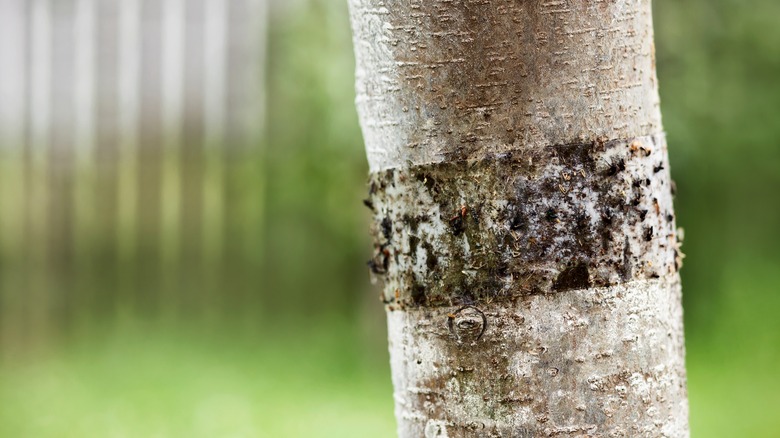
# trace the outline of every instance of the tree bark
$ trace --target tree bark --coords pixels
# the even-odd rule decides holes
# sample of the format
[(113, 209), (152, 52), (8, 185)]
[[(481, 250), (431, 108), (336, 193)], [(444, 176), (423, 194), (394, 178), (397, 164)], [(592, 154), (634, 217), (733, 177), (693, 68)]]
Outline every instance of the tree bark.
[(375, 254), (369, 264), (375, 275), (383, 277), (398, 428), (400, 437), (533, 436), (689, 436), (679, 275), (680, 260), (665, 139), (659, 114), (650, 0), (555, 1), (509, 0), (350, 0), (357, 65), (357, 103), (371, 170), (368, 205), (374, 213)]

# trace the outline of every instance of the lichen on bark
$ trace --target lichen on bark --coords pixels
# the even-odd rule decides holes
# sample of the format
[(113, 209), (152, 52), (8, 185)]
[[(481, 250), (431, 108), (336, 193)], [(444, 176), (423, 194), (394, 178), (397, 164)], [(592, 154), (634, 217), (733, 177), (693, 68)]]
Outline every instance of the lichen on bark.
[(652, 279), (675, 274), (680, 265), (665, 144), (663, 135), (626, 140), (564, 145), (500, 153), (478, 161), (451, 161), (373, 172), (370, 181), (369, 204), (375, 216), (374, 239), (375, 254), (370, 263), (375, 274), (385, 277), (385, 300), (393, 310), (407, 307), (452, 305), (611, 285), (635, 279)]

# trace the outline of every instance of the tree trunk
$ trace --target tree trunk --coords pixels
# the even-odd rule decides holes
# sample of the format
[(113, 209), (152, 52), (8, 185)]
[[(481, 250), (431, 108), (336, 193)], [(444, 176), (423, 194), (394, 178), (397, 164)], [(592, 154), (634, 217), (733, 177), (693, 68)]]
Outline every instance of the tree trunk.
[(357, 64), (357, 102), (371, 170), (369, 206), (374, 213), (375, 256), (368, 264), (383, 279), (398, 427), (400, 437), (688, 436), (686, 383), (679, 275), (680, 260), (665, 139), (661, 126), (649, 0), (555, 1), (460, 0), (442, 1), (350, 0)]

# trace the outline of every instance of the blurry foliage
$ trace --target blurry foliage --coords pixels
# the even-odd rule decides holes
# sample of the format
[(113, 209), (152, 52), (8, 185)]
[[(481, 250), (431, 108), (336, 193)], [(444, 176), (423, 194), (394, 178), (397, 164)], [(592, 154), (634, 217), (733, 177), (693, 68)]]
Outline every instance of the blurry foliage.
[(686, 230), (683, 251), (687, 254), (682, 271), (692, 430), (693, 436), (777, 436), (780, 425), (772, 409), (779, 405), (777, 363), (780, 358), (780, 321), (775, 314), (780, 305), (780, 226), (780, 84), (780, 28), (776, 23), (780, 13), (780, 3), (772, 0), (759, 0), (747, 3), (732, 0), (675, 2), (670, 0), (655, 0), (656, 54), (664, 123), (667, 132), (672, 173), (679, 189), (675, 202), (679, 225)]
[(760, 332), (771, 337), (763, 347), (776, 352), (780, 343), (780, 322), (763, 310), (779, 306), (780, 271), (762, 267), (780, 264), (780, 226), (780, 122), (780, 34), (776, 19), (780, 14), (780, 3), (770, 0), (753, 1), (748, 8), (743, 2), (698, 0), (689, 2), (655, 1), (657, 61), (664, 122), (668, 135), (673, 178), (677, 181), (678, 193), (675, 206), (678, 213), (678, 224), (685, 228), (684, 251), (687, 255), (682, 272), (688, 341), (691, 348), (706, 342), (708, 349), (722, 346), (733, 355), (737, 349), (758, 347), (735, 340), (750, 339)]
[(354, 104), (354, 65), (351, 48), (351, 34), (345, 2), (311, 1), (306, 8), (288, 10), (286, 15), (277, 18), (285, 25), (272, 26), (270, 40), (267, 172), (268, 187), (267, 206), (267, 265), (271, 308), (274, 313), (282, 309), (297, 316), (335, 310), (342, 315), (351, 314), (368, 290), (366, 261), (369, 253), (367, 216), (360, 201), (365, 197), (367, 166)]

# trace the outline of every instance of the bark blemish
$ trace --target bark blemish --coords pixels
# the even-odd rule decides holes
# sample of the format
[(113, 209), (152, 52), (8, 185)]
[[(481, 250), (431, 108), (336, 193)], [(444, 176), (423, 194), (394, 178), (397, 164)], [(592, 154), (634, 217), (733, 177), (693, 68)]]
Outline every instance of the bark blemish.
[[(675, 255), (665, 249), (666, 242), (661, 239), (646, 240), (646, 227), (653, 227), (653, 236), (673, 234), (674, 224), (665, 220), (666, 212), (672, 211), (671, 197), (662, 193), (655, 197), (643, 196), (644, 187), (636, 188), (634, 181), (665, 180), (666, 174), (653, 175), (659, 157), (632, 152), (626, 146), (636, 140), (597, 141), (576, 143), (535, 150), (520, 150), (497, 154), (478, 161), (454, 161), (374, 173), (371, 177), (372, 194), (370, 200), (376, 209), (374, 230), (376, 255), (372, 265), (377, 273), (386, 273), (388, 290), (401, 290), (401, 302), (408, 306), (462, 304), (534, 294), (564, 291), (574, 287), (605, 286), (641, 278), (655, 278), (658, 272), (674, 271)], [(640, 144), (664, 148), (663, 136), (642, 137)], [(418, 283), (427, 285), (423, 295), (414, 285)], [(620, 171), (611, 176), (611, 166)], [(626, 259), (626, 251), (636, 256)]]
[(480, 310), (473, 306), (463, 306), (454, 312), (447, 315), (447, 326), (449, 331), (460, 344), (470, 344), (479, 340), (484, 333), (487, 327), (487, 316)]
[(434, 250), (432, 246), (429, 242), (423, 242), (423, 248), (426, 253), (426, 268), (431, 272), (437, 267), (438, 263), (438, 259)]
[(445, 422), (433, 420), (429, 420), (426, 424), (424, 432), (424, 438), (447, 438), (448, 436)]
[(620, 172), (625, 170), (626, 168), (625, 164), (625, 160), (621, 159), (610, 163), (608, 170), (607, 168), (606, 176), (614, 176), (618, 174)]
[(643, 233), (644, 240), (648, 242), (650, 242), (653, 238), (654, 233), (654, 229), (651, 225), (650, 227), (646, 227)]
[(412, 259), (413, 262), (416, 262), (417, 258), (417, 250), (420, 240), (417, 236), (412, 235), (410, 236), (409, 237), (409, 241), (410, 255)]
[(630, 244), (628, 238), (626, 238), (623, 248), (622, 259), (622, 277), (624, 281), (628, 281), (632, 275), (631, 255)]
[(590, 283), (589, 272), (586, 264), (582, 263), (577, 263), (575, 266), (567, 268), (560, 273), (553, 284), (553, 290), (558, 291), (562, 291), (578, 289), (585, 289), (590, 287)]
[(523, 215), (519, 212), (515, 212), (512, 216), (510, 220), (509, 225), (510, 230), (515, 231), (519, 231), (525, 228), (526, 224), (526, 221)]
[(425, 287), (420, 284), (416, 283), (412, 286), (411, 295), (412, 300), (415, 305), (423, 305), (427, 302), (425, 291)]

